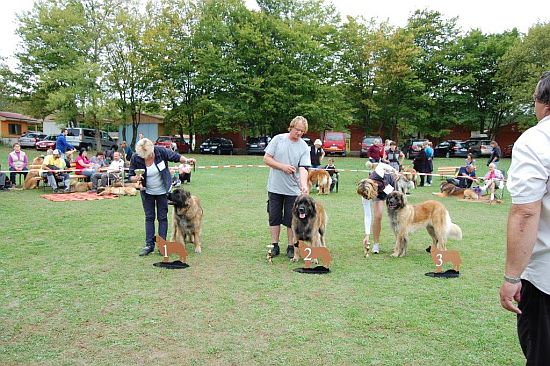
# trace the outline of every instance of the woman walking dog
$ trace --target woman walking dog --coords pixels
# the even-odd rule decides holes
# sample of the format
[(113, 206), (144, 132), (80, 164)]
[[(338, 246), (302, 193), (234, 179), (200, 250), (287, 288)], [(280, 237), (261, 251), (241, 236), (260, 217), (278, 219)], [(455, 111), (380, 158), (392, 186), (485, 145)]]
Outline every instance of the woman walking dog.
[(195, 159), (189, 159), (177, 153), (159, 146), (154, 146), (151, 140), (144, 138), (136, 142), (136, 153), (132, 156), (129, 171), (129, 178), (131, 182), (141, 182), (143, 187), (141, 191), (141, 197), (145, 215), (145, 229), (146, 235), (145, 242), (145, 246), (140, 252), (139, 256), (145, 256), (154, 251), (155, 243), (155, 216), (159, 223), (158, 232), (159, 236), (166, 239), (168, 227), (168, 202), (167, 195), (171, 186), (171, 176), (169, 168), (169, 162), (178, 162), (183, 164), (190, 163), (195, 163)]

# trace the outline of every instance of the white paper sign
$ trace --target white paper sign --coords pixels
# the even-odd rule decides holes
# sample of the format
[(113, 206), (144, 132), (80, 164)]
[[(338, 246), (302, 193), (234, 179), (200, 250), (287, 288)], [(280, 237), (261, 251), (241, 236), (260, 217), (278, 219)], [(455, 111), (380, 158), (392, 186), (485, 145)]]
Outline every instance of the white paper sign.
[(386, 185), (386, 186), (383, 191), (384, 193), (389, 194), (394, 191), (394, 188), (390, 185)]

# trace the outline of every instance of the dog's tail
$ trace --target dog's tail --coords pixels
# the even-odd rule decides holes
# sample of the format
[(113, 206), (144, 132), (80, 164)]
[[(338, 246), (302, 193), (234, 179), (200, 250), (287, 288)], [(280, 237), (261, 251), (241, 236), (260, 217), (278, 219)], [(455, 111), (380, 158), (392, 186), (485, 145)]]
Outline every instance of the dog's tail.
[(447, 229), (447, 237), (451, 239), (462, 240), (462, 231), (460, 227), (452, 222), (449, 214), (447, 211), (446, 215)]

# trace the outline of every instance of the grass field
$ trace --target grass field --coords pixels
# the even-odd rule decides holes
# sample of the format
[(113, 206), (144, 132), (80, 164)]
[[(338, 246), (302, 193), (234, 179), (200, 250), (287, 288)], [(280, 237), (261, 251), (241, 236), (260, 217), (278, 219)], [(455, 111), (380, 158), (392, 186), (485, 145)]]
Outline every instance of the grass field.
[[(265, 260), (266, 246), (270, 241), (267, 225), (266, 190), (267, 168), (236, 168), (232, 169), (197, 169), (188, 190), (201, 198), (205, 213), (203, 227), (203, 254), (195, 255), (189, 245), (188, 270), (163, 270), (152, 266), (162, 258), (155, 253), (145, 258), (137, 255), (144, 242), (144, 216), (139, 197), (124, 197), (114, 200), (58, 203), (39, 198), (43, 190), (0, 192), (2, 253), (0, 259), (0, 363), (4, 365), (85, 365), (173, 364), (196, 365), (297, 365), (301, 364), (340, 365), (518, 365), (525, 363), (515, 332), (515, 317), (499, 307), (498, 292), (503, 272), (506, 219), (511, 200), (508, 194), (501, 206), (460, 202), (452, 198), (442, 199), (454, 220), (464, 231), (464, 240), (449, 242), (449, 248), (460, 250), (463, 262), (459, 279), (433, 279), (423, 274), (435, 269), (425, 249), (431, 241), (425, 230), (413, 234), (406, 258), (390, 258), (394, 237), (384, 217), (381, 254), (365, 259), (362, 254), (363, 221), (361, 199), (355, 192), (355, 183), (367, 173), (341, 172), (340, 193), (320, 197), (329, 215), (327, 240), (333, 259), (330, 275), (304, 275), (292, 271), (303, 264), (290, 263), (284, 256), (276, 257), (272, 266)], [(196, 156), (199, 165), (222, 164), (261, 164), (260, 156)], [(416, 203), (432, 198), (440, 178), (434, 178), (434, 186), (415, 190), (408, 201)], [(363, 169), (365, 158), (336, 158), (336, 167), (343, 169)], [(462, 159), (435, 159), (435, 166), (461, 165)], [(8, 147), (0, 147), (0, 159), (6, 167)], [(478, 159), (478, 176), (486, 172), (485, 159)]]

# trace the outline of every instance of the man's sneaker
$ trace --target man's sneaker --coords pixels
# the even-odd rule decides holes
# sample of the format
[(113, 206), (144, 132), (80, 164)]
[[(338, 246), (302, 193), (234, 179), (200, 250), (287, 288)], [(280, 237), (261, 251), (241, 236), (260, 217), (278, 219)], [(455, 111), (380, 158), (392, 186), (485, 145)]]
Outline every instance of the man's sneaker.
[(154, 251), (154, 246), (145, 246), (145, 247), (141, 249), (139, 256), (146, 256), (152, 252)]
[(426, 183), (425, 186), (431, 186), (431, 183)]
[(289, 258), (293, 258), (294, 256), (294, 247), (293, 245), (289, 245), (287, 248), (287, 257)]
[(280, 253), (280, 248), (278, 244), (273, 244), (273, 248), (271, 250), (271, 255), (274, 256), (278, 256)]
[(375, 243), (373, 246), (372, 251), (373, 254), (379, 254), (379, 244)]

